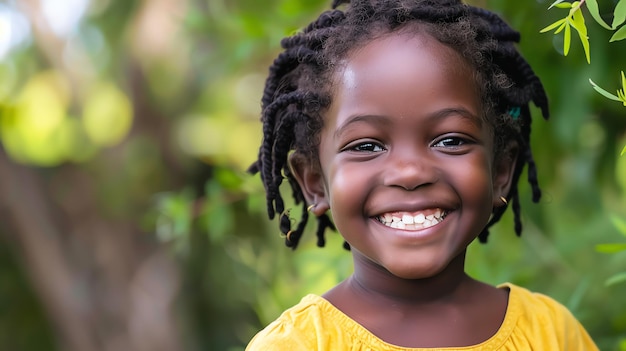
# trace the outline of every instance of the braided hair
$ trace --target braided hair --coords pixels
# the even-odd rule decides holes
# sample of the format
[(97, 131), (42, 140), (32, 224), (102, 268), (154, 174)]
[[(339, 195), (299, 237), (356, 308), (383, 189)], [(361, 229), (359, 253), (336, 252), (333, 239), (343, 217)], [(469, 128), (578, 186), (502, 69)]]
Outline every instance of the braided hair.
[[(495, 158), (502, 157), (509, 144), (517, 142), (518, 154), (512, 180), (512, 186), (506, 199), (513, 204), (515, 233), (521, 235), (520, 203), (517, 184), (524, 167), (528, 165), (528, 180), (532, 188), (532, 200), (537, 203), (541, 196), (535, 164), (530, 147), (531, 117), (529, 105), (531, 101), (541, 109), (544, 119), (549, 117), (547, 96), (539, 79), (515, 47), (521, 36), (495, 14), (485, 10), (464, 4), (459, 0), (333, 0), (332, 9), (325, 12), (300, 32), (281, 41), (284, 50), (271, 64), (262, 99), (263, 139), (257, 161), (248, 169), (252, 174), (259, 173), (266, 191), (267, 209), (270, 220), (280, 215), (280, 230), (285, 236), (286, 246), (296, 249), (308, 220), (308, 213), (303, 193), (290, 168), (288, 160), (290, 154), (308, 162), (319, 163), (317, 150), (324, 112), (331, 104), (333, 75), (342, 61), (354, 50), (383, 35), (401, 31), (424, 32), (457, 51), (476, 72), (475, 77), (482, 101), (485, 119), (493, 127)], [(279, 188), (286, 177), (291, 187), (296, 205), (302, 204), (302, 217), (294, 229)], [(335, 229), (329, 217), (325, 214), (318, 217), (317, 246), (325, 246), (325, 229)], [(499, 220), (507, 207), (494, 208), (491, 219), (478, 237), (483, 244), (488, 238), (488, 228)], [(337, 9), (342, 5), (347, 5), (344, 10)]]

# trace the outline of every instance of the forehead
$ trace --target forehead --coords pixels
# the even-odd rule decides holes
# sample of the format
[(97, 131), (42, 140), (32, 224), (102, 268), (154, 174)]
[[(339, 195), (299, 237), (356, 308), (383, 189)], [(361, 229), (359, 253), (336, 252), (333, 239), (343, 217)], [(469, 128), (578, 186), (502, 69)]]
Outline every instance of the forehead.
[(412, 115), (421, 108), (431, 109), (457, 107), (458, 104), (465, 105), (477, 115), (481, 115), (479, 90), (470, 65), (453, 49), (443, 44), (428, 34), (417, 34), (400, 31), (377, 38), (350, 53), (334, 75), (333, 110), (343, 116), (365, 113), (395, 113), (403, 115)]
[(354, 74), (354, 70), (364, 66), (371, 70), (370, 77), (381, 79), (383, 75), (399, 79), (407, 76), (409, 70), (419, 71), (424, 74), (437, 69), (442, 69), (447, 73), (467, 75), (467, 77), (473, 77), (473, 72), (468, 62), (461, 57), (459, 53), (450, 47), (443, 44), (433, 37), (425, 32), (414, 33), (407, 30), (400, 30), (374, 39), (351, 51), (339, 66), (337, 73), (340, 83), (349, 83), (344, 80)]

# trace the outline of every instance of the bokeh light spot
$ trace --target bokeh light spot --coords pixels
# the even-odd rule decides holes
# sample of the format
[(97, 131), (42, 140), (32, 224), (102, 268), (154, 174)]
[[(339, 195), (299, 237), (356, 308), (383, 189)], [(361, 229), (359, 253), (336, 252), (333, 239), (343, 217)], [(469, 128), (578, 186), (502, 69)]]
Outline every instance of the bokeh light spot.
[(83, 124), (87, 135), (93, 143), (99, 146), (111, 146), (120, 142), (128, 133), (132, 124), (132, 109), (131, 104), (127, 96), (113, 84), (109, 83), (101, 83), (91, 90), (85, 101), (83, 116)]

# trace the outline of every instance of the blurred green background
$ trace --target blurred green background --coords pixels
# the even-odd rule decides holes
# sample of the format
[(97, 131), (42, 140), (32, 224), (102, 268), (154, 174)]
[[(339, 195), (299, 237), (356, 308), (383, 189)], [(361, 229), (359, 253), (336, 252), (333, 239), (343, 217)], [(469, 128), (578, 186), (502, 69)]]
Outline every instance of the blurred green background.
[[(312, 227), (296, 252), (284, 247), (276, 224), (267, 221), (261, 181), (245, 173), (260, 144), (259, 102), (267, 69), (278, 51), (280, 39), (301, 28), (329, 6), (330, 1), (258, 0), (12, 0), (0, 2), (0, 350), (240, 350), (257, 331), (306, 294), (323, 292), (351, 273), (351, 259), (337, 234), (331, 235), (325, 249), (316, 249)], [(544, 196), (540, 204), (531, 204), (529, 186), (522, 184), (523, 237), (515, 237), (510, 213), (495, 227), (487, 245), (471, 244), (467, 269), (478, 278), (494, 284), (510, 281), (550, 295), (565, 304), (583, 323), (602, 350), (626, 350), (626, 282), (606, 286), (607, 279), (626, 270), (626, 251), (610, 254), (596, 251), (596, 244), (626, 242), (615, 222), (626, 220), (626, 156), (618, 156), (626, 141), (626, 108), (593, 92), (589, 78), (611, 92), (619, 87), (619, 70), (626, 70), (626, 42), (608, 43), (611, 34), (588, 19), (593, 62), (586, 64), (580, 43), (574, 40), (569, 57), (561, 56), (563, 37), (538, 32), (565, 14), (547, 9), (551, 1), (469, 0), (499, 13), (523, 34), (520, 48), (546, 86), (551, 102), (551, 121), (535, 120), (532, 140)], [(616, 1), (600, 1), (602, 11), (610, 13)]]

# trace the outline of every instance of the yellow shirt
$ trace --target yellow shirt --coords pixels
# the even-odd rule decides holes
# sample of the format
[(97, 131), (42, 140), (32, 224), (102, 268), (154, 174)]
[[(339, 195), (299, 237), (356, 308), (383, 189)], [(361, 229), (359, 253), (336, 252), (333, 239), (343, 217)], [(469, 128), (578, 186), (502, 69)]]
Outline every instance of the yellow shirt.
[(248, 345), (245, 351), (326, 351), (330, 350), (373, 351), (401, 351), (440, 350), (444, 351), (461, 350), (465, 351), (476, 350), (599, 350), (582, 326), (565, 307), (547, 296), (507, 283), (499, 287), (510, 289), (508, 306), (504, 320), (497, 333), (487, 340), (477, 345), (464, 347), (446, 348), (404, 348), (384, 342), (318, 295), (308, 295), (302, 299), (300, 303), (284, 312), (279, 318), (257, 334)]

